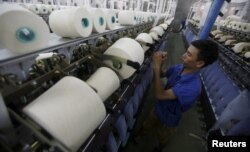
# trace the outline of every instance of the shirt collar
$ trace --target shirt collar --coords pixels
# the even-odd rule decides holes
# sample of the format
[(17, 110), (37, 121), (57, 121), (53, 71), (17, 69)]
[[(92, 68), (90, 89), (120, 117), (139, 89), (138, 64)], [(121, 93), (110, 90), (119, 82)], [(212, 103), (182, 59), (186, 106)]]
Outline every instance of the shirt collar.
[(193, 73), (183, 74), (181, 74), (184, 68), (183, 63), (180, 67), (180, 69), (178, 75), (181, 76), (182, 79), (187, 79), (199, 77), (200, 70), (197, 71)]

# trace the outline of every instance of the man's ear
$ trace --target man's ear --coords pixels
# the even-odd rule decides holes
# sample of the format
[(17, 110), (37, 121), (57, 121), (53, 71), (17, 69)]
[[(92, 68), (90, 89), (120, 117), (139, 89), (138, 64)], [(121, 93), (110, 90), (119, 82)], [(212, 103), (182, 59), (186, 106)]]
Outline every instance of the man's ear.
[(202, 68), (205, 64), (205, 61), (201, 60), (198, 60), (196, 63), (196, 67), (198, 68)]

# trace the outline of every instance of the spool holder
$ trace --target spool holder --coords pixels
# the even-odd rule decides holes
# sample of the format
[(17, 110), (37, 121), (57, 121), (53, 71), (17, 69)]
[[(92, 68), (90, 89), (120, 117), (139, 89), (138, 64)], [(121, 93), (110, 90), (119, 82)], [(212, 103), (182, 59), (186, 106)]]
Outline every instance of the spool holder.
[(92, 53), (94, 57), (98, 58), (96, 59), (104, 60), (108, 60), (112, 61), (113, 65), (115, 68), (116, 69), (120, 69), (122, 68), (122, 64), (125, 64), (137, 70), (140, 68), (140, 64), (137, 62), (132, 61), (127, 59), (115, 56), (103, 54), (100, 54)]
[[(86, 38), (66, 39), (62, 39), (52, 34), (50, 39), (51, 45), (45, 48), (43, 48), (31, 53), (22, 55), (12, 55), (1, 58), (0, 65), (3, 69), (0, 76), (1, 85), (4, 84), (1, 91), (3, 95), (5, 104), (18, 114), (22, 113), (21, 112), (22, 106), (26, 106), (28, 102), (32, 101), (27, 94), (36, 97), (40, 94), (33, 94), (34, 91), (39, 88), (47, 89), (55, 83), (61, 78), (68, 75), (72, 75), (71, 72), (84, 66), (86, 61), (95, 63), (99, 62), (98, 65), (105, 65), (102, 61), (92, 54), (93, 50), (89, 48), (88, 49), (89, 45), (96, 45), (98, 37), (104, 36), (108, 40), (112, 42), (116, 39), (114, 34), (119, 38), (120, 36), (124, 36), (122, 31), (129, 31), (129, 29), (135, 29), (139, 32), (150, 28), (152, 23), (145, 23), (147, 24), (142, 24), (118, 29), (110, 31), (92, 35)], [(126, 98), (130, 96), (133, 92), (132, 85), (126, 84), (125, 85), (122, 90), (123, 94), (119, 97), (119, 101), (117, 101), (118, 106), (113, 106), (113, 114), (111, 114), (111, 117), (107, 117), (102, 124), (97, 130), (102, 130), (93, 136), (90, 136), (88, 141), (82, 145), (81, 150), (90, 151), (100, 151), (101, 146), (104, 142), (103, 137), (110, 132), (110, 123), (115, 122), (115, 115), (119, 116), (118, 115), (119, 110), (122, 109), (124, 103)], [(65, 60), (63, 57), (63, 62), (66, 61), (67, 65), (57, 67), (48, 72), (33, 79), (29, 80), (26, 79), (28, 75), (26, 71), (33, 63), (36, 56), (41, 53), (45, 53), (48, 52), (56, 52), (59, 54), (65, 54)], [(81, 44), (87, 44), (86, 49), (75, 51), (80, 53), (80, 57), (73, 58), (73, 49)], [(5, 75), (14, 72), (11, 72), (15, 70), (14, 75), (18, 77), (15, 79), (11, 79)], [(122, 62), (116, 59), (118, 63), (133, 64), (134, 62), (130, 63), (130, 62), (126, 60)], [(138, 75), (135, 75), (129, 79), (133, 83), (135, 83), (134, 77), (138, 79)], [(133, 67), (140, 66), (136, 61)], [(48, 83), (48, 87), (44, 88), (44, 83)], [(12, 71), (9, 72), (8, 68), (12, 66)], [(11, 82), (8, 83), (9, 79)], [(89, 51), (84, 51), (87, 49)], [(9, 84), (12, 82), (13, 84)]]
[[(15, 101), (23, 96), (25, 96), (33, 91), (39, 87), (42, 87), (44, 83), (51, 81), (51, 80), (54, 81), (68, 75), (70, 75), (70, 72), (74, 69), (79, 68), (79, 65), (84, 63), (90, 60), (89, 56), (87, 56), (83, 58), (71, 64), (70, 64), (64, 68), (60, 67), (55, 68), (43, 75), (19, 85), (8, 85), (8, 89), (3, 90), (3, 92), (2, 93), (5, 100), (6, 104), (7, 105)], [(5, 77), (3, 78), (7, 79), (4, 81), (8, 82), (9, 81), (13, 83), (12, 80), (8, 79)]]

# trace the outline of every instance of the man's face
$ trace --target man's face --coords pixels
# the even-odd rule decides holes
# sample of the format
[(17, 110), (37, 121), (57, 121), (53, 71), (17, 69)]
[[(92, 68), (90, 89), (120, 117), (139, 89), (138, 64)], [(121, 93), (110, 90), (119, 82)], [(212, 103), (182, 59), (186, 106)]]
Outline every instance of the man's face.
[(186, 52), (182, 55), (182, 59), (184, 67), (189, 68), (200, 68), (200, 62), (202, 61), (197, 61), (198, 57), (199, 50), (195, 47), (192, 45), (190, 45)]

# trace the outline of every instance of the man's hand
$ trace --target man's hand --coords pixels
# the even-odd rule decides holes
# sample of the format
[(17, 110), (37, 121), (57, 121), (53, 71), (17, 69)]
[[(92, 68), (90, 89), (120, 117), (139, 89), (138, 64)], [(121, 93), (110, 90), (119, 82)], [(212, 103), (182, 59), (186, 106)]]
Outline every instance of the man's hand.
[(167, 53), (165, 52), (157, 52), (153, 54), (153, 60), (154, 76), (155, 92), (156, 98), (162, 100), (169, 100), (176, 99), (176, 97), (172, 89), (164, 90), (163, 85), (160, 79), (160, 75), (161, 65), (163, 61), (167, 59)]
[(161, 65), (163, 61), (167, 59), (167, 52), (155, 52), (153, 55), (152, 62), (153, 60), (153, 67), (156, 72), (157, 70), (160, 71)]

